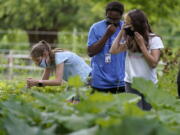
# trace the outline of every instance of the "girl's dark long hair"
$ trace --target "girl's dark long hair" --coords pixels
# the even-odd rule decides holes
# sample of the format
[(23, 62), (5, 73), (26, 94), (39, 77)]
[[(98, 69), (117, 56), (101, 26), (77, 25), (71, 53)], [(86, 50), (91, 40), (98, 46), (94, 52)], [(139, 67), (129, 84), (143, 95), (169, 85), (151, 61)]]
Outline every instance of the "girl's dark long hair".
[(153, 32), (152, 31), (147, 18), (144, 12), (140, 10), (136, 9), (129, 11), (127, 15), (128, 16), (130, 17), (132, 26), (133, 26), (134, 30), (135, 31), (141, 34), (143, 37), (145, 41), (145, 44), (148, 48), (149, 38), (149, 34)]

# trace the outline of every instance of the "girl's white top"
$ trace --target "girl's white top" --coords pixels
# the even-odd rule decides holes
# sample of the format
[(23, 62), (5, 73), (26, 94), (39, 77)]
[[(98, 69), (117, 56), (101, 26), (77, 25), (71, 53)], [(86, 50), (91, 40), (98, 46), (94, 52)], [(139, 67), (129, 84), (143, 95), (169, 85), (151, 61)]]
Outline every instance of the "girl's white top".
[[(158, 81), (157, 77), (156, 68), (152, 68), (149, 66), (142, 53), (136, 52), (135, 53), (128, 50), (127, 52), (125, 64), (125, 81), (131, 83), (133, 82), (133, 78), (136, 77), (141, 77), (147, 80), (151, 80), (152, 82), (156, 84)], [(151, 34), (149, 38), (149, 52), (150, 52), (154, 49), (160, 49), (164, 48), (161, 38), (152, 34)]]

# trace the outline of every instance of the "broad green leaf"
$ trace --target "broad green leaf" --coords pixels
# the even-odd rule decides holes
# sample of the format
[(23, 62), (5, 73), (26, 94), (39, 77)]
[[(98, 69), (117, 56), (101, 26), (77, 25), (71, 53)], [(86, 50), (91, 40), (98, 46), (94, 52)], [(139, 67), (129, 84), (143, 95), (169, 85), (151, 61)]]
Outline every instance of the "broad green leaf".
[(85, 129), (84, 129), (74, 132), (70, 134), (67, 135), (96, 135), (96, 133), (98, 129), (98, 127), (96, 126), (91, 128)]
[(71, 87), (72, 86), (76, 88), (80, 88), (79, 87), (83, 86), (83, 82), (81, 80), (80, 76), (73, 76), (75, 77), (70, 77), (68, 81), (68, 83)]

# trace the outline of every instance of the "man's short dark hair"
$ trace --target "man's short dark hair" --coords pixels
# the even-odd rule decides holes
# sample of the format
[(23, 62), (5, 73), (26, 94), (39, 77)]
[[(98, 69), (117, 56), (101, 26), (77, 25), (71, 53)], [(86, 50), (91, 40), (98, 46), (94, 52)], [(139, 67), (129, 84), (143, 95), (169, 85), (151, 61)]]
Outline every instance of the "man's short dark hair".
[(111, 2), (107, 4), (106, 9), (106, 13), (109, 11), (115, 11), (120, 13), (120, 15), (122, 15), (124, 11), (124, 5), (119, 2), (115, 1), (113, 2)]

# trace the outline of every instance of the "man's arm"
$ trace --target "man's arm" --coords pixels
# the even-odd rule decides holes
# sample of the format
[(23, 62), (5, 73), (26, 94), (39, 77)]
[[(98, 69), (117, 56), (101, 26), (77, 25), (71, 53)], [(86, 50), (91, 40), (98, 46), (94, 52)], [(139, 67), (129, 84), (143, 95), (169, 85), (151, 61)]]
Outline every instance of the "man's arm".
[(106, 31), (102, 38), (98, 41), (92, 45), (90, 47), (89, 45), (87, 49), (88, 55), (88, 56), (92, 57), (100, 52), (103, 48), (106, 42), (111, 35), (116, 31), (116, 27), (112, 24), (108, 26)]

